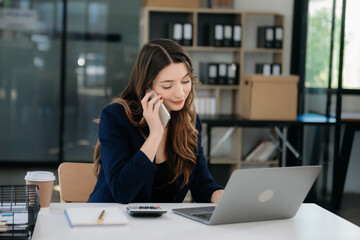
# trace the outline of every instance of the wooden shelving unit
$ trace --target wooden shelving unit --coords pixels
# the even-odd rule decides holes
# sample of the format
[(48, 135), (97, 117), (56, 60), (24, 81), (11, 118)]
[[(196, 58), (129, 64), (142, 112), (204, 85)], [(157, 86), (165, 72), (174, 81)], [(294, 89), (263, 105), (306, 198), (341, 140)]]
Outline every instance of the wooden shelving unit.
[[(142, 7), (140, 23), (140, 44), (142, 45), (153, 39), (160, 38), (169, 38), (166, 31), (169, 22), (189, 22), (193, 24), (193, 46), (183, 46), (192, 56), (195, 70), (199, 73), (199, 62), (202, 56), (210, 56), (210, 59), (217, 59), (218, 56), (224, 55), (219, 62), (224, 62), (224, 59), (231, 59), (230, 61), (240, 64), (238, 85), (203, 85), (195, 88), (199, 92), (203, 92), (216, 98), (216, 114), (223, 114), (224, 109), (222, 106), (227, 105), (229, 109), (225, 113), (236, 113), (237, 98), (240, 93), (240, 84), (243, 75), (255, 73), (255, 63), (262, 62), (280, 63), (282, 65), (281, 70), (282, 74), (284, 68), (285, 30), (285, 17), (279, 13), (273, 12), (265, 12), (243, 11), (235, 9), (210, 9), (200, 8), (196, 9), (180, 8), (156, 7)], [(207, 46), (207, 36), (203, 35), (203, 30), (206, 25), (215, 23), (226, 24), (240, 24), (242, 27), (241, 47), (219, 47)], [(246, 162), (242, 160), (242, 133), (241, 128), (236, 128), (229, 139), (231, 142), (231, 149), (228, 155), (215, 156), (210, 156), (210, 164), (229, 164), (236, 168), (241, 168), (241, 165), (276, 165), (279, 161), (253, 162)], [(257, 40), (257, 27), (270, 25), (283, 26), (283, 41), (281, 49), (257, 48), (256, 44)]]

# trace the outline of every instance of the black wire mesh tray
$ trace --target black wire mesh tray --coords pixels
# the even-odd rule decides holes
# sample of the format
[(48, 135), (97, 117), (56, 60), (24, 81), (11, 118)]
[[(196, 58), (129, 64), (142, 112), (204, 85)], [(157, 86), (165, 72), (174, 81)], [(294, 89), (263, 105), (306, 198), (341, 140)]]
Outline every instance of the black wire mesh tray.
[(37, 217), (40, 207), (39, 202), (38, 187), (35, 185), (0, 185), (0, 239), (25, 239), (30, 240), (34, 229)]

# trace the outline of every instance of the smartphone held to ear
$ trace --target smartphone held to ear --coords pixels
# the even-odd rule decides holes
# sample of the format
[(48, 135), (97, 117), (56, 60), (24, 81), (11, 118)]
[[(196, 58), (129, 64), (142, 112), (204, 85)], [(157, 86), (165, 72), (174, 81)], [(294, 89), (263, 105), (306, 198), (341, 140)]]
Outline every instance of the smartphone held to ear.
[[(171, 118), (169, 113), (164, 104), (161, 104), (160, 108), (159, 109), (159, 116), (162, 124), (165, 129), (170, 119)], [(154, 90), (154, 94), (150, 97), (150, 100), (154, 97), (158, 95), (156, 93)], [(150, 92), (153, 89), (149, 89)]]

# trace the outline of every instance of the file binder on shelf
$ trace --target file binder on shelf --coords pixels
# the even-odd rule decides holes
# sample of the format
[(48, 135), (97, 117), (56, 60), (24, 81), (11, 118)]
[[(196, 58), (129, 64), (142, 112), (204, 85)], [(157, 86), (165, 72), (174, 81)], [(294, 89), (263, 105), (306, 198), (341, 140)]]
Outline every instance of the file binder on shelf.
[(206, 63), (202, 62), (201, 64), (200, 62), (200, 79), (203, 84), (208, 84), (213, 85), (217, 83), (218, 71), (218, 64), (214, 63)]
[(274, 28), (271, 26), (267, 26), (263, 27), (258, 27), (257, 43), (257, 47), (260, 48), (274, 48)]
[(255, 72), (259, 74), (267, 75), (271, 75), (271, 70), (272, 68), (270, 63), (257, 63), (256, 66)]
[(224, 28), (222, 24), (212, 24), (210, 25), (209, 26), (209, 45), (212, 46), (219, 47), (223, 46), (224, 42)]
[(281, 75), (281, 64), (275, 63), (271, 65), (271, 74), (274, 75)]
[(239, 65), (235, 63), (231, 63), (227, 64), (227, 84), (230, 85), (237, 85), (239, 82)]
[(170, 23), (169, 26), (169, 38), (173, 40), (179, 44), (182, 45), (183, 43), (183, 24), (181, 23)]
[(239, 64), (237, 63), (209, 63), (203, 62), (201, 63), (200, 64), (200, 79), (203, 84), (207, 84), (226, 85), (237, 85), (239, 82)]
[(233, 24), (233, 35), (232, 33), (233, 38), (232, 45), (235, 47), (241, 47), (241, 25), (239, 25), (235, 24), (234, 26)]
[(208, 83), (211, 84), (215, 84), (217, 83), (218, 73), (218, 64), (214, 63), (210, 63), (208, 66)]
[(202, 62), (200, 62), (200, 74), (199, 79), (201, 83), (206, 85), (209, 84), (209, 74), (208, 63)]
[(223, 29), (224, 33), (223, 35), (224, 37), (224, 46), (226, 47), (230, 47), (232, 46), (233, 36), (233, 29), (232, 25), (224, 25)]
[(281, 49), (283, 46), (283, 27), (279, 26), (275, 26), (274, 29), (274, 48), (276, 48)]
[(218, 73), (217, 84), (220, 85), (226, 85), (227, 83), (227, 64), (225, 63), (219, 63), (218, 66)]
[(192, 23), (184, 23), (183, 26), (183, 45), (186, 46), (192, 46), (193, 44), (193, 27)]
[(281, 64), (277, 63), (272, 63), (274, 64), (268, 63), (257, 63), (256, 66), (256, 73), (266, 75), (281, 75)]

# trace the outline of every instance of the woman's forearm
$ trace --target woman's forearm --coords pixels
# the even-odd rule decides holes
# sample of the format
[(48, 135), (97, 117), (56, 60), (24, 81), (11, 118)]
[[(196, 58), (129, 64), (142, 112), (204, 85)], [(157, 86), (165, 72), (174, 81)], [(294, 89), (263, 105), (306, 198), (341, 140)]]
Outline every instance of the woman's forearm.
[(220, 199), (224, 191), (225, 190), (218, 190), (214, 191), (211, 198), (211, 202), (214, 203), (218, 203), (218, 202)]

